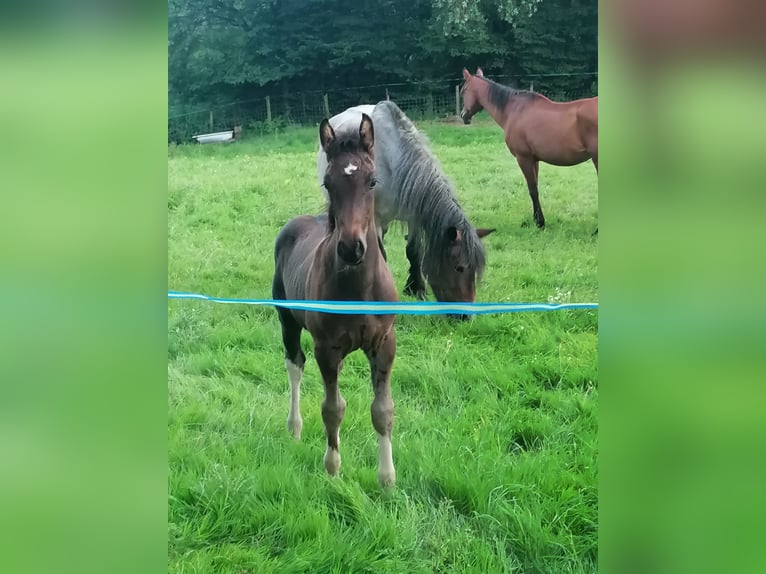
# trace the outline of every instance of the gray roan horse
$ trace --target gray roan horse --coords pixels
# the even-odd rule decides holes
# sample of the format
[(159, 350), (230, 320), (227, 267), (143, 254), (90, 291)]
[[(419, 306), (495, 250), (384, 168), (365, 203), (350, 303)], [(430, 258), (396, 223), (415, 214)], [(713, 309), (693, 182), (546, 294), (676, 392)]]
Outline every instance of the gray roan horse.
[[(438, 301), (474, 302), (477, 285), (485, 266), (485, 250), (480, 239), (495, 230), (477, 229), (468, 221), (453, 192), (452, 186), (436, 159), (430, 151), (425, 139), (393, 101), (383, 101), (375, 105), (364, 105), (350, 108), (330, 119), (331, 126), (340, 134), (355, 130), (362, 112), (371, 116), (375, 127), (376, 139), (376, 164), (377, 184), (375, 188), (375, 219), (381, 244), (391, 221), (396, 220), (407, 223), (408, 231), (406, 252), (410, 267), (405, 292), (424, 300), (426, 296), (425, 275)], [(327, 158), (320, 145), (318, 156), (318, 181), (323, 184)]]
[[(273, 283), (273, 298), (284, 300), (333, 300), (398, 301), (395, 285), (379, 245), (374, 219), (375, 195), (374, 133), (372, 119), (362, 114), (357, 129), (337, 136), (326, 118), (319, 127), (321, 145), (329, 160), (322, 180), (329, 196), (328, 214), (316, 217), (305, 215), (289, 221), (279, 233), (275, 246), (275, 273)], [(344, 357), (360, 347), (369, 359), (374, 397), (371, 407), (372, 423), (378, 435), (380, 452), (378, 478), (381, 486), (391, 486), (395, 481), (391, 441), (393, 418), (390, 378), (396, 347), (393, 315), (346, 315), (296, 311), (278, 308), (291, 390), (291, 400), (287, 426), (297, 440), (301, 437), (302, 423), (300, 412), (300, 386), (305, 360), (300, 344), (300, 334), (305, 327), (314, 339), (314, 353), (323, 378), (325, 391), (321, 409), (327, 440), (324, 464), (329, 475), (337, 475), (340, 466), (339, 429), (347, 406), (337, 384)]]

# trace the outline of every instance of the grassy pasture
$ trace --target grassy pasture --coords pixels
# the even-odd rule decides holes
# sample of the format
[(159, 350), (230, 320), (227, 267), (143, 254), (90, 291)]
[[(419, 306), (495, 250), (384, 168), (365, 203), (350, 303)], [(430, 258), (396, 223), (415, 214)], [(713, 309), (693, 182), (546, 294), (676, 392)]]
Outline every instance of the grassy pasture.
[[(285, 429), (289, 393), (277, 316), (273, 309), (171, 300), (168, 311), (169, 571), (174, 573), (361, 572), (594, 572), (597, 566), (597, 313), (590, 310), (486, 316), (461, 324), (430, 317), (399, 317), (396, 324), (398, 351), (391, 380), (395, 406), (394, 451), (398, 489), (387, 494), (377, 488), (377, 443), (370, 419), (371, 392), (368, 365), (360, 351), (348, 357), (339, 383), (348, 405), (341, 431), (341, 478), (329, 480), (323, 468), (324, 437), (320, 411), (322, 385), (307, 332), (302, 342), (308, 359), (302, 387), (303, 440), (296, 443)], [(231, 297), (270, 298), (273, 242), (281, 225), (298, 214), (318, 212), (323, 207), (315, 176), (316, 130), (305, 128), (222, 146), (178, 146), (168, 150), (168, 288)], [(569, 168), (540, 165), (540, 196), (548, 227), (541, 232), (532, 224), (531, 205), (521, 172), (503, 144), (500, 128), (481, 120), (470, 126), (420, 122), (470, 218), (477, 226), (498, 228), (485, 241), (489, 264), (477, 296), (480, 301), (597, 301), (597, 187), (592, 163)], [(401, 293), (407, 270), (402, 229), (393, 228), (386, 237), (389, 262)]]

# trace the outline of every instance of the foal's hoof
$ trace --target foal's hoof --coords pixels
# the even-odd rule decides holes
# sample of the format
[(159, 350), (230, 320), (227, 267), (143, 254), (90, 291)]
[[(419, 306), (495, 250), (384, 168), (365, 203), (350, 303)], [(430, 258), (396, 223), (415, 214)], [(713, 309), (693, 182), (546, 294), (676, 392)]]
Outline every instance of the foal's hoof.
[(341, 461), (339, 451), (328, 447), (325, 453), (324, 458), (324, 465), (326, 470), (330, 476), (337, 476), (340, 467)]
[(395, 486), (396, 478), (395, 472), (396, 471), (392, 470), (388, 472), (379, 471), (378, 476), (378, 481), (381, 488), (392, 488)]
[(537, 221), (535, 222), (538, 229), (543, 229), (545, 226), (545, 221), (543, 220), (541, 221)]
[(287, 428), (288, 430), (296, 440), (300, 440), (302, 430), (303, 422), (301, 416), (293, 419), (288, 418), (287, 423)]

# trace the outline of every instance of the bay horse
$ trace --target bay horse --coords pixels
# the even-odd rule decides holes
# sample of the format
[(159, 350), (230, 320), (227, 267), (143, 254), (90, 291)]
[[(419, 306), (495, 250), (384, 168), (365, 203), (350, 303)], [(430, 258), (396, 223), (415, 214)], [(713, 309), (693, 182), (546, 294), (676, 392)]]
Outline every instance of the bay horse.
[(533, 208), (533, 216), (538, 229), (546, 225), (538, 194), (539, 161), (558, 166), (573, 166), (591, 159), (598, 173), (598, 97), (565, 102), (555, 102), (536, 92), (512, 89), (485, 78), (482, 70), (478, 67), (476, 75), (472, 75), (464, 67), (463, 74), (465, 82), (462, 89), (463, 105), (460, 116), (465, 124), (469, 124), (473, 116), (484, 108), (503, 129), (506, 145), (516, 160), (526, 180)]
[[(293, 219), (282, 228), (275, 242), (275, 270), (272, 291), (274, 300), (325, 300), (398, 301), (394, 282), (379, 245), (375, 222), (375, 199), (374, 128), (370, 116), (362, 115), (356, 131), (337, 136), (326, 118), (319, 126), (320, 141), (328, 159), (323, 181), (329, 197), (328, 213), (317, 217), (305, 215)], [(389, 384), (396, 346), (393, 315), (346, 315), (299, 311), (277, 308), (285, 351), (285, 363), (291, 391), (287, 428), (299, 440), (303, 424), (300, 411), (300, 385), (306, 359), (300, 345), (301, 332), (304, 328), (311, 333), (314, 343), (314, 352), (324, 383), (324, 398), (321, 409), (327, 442), (324, 465), (330, 475), (337, 475), (340, 467), (339, 430), (347, 407), (337, 383), (345, 356), (361, 348), (369, 360), (374, 396), (371, 407), (372, 424), (378, 435), (379, 447), (378, 479), (381, 486), (393, 486), (395, 479), (391, 442), (394, 408)]]
[[(408, 228), (406, 254), (410, 266), (404, 292), (422, 300), (426, 298), (426, 277), (437, 300), (453, 302), (475, 302), (477, 284), (485, 268), (486, 255), (481, 239), (495, 230), (473, 227), (455, 196), (452, 185), (429, 148), (425, 138), (395, 103), (385, 100), (375, 105), (363, 105), (350, 108), (330, 119), (330, 124), (339, 134), (355, 130), (363, 113), (372, 118), (376, 135), (376, 156), (375, 217), (378, 235), (381, 245), (390, 223), (395, 220), (406, 223)], [(318, 180), (322, 186), (327, 162), (326, 154), (320, 145), (317, 158)], [(452, 317), (467, 319), (467, 314)]]

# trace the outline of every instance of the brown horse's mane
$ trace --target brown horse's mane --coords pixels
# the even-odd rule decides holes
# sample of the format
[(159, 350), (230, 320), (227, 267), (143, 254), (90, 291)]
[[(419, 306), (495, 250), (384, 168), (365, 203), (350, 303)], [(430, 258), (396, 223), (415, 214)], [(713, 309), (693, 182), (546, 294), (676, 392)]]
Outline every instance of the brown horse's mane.
[(529, 99), (539, 96), (536, 92), (532, 91), (512, 88), (498, 83), (485, 77), (478, 76), (483, 80), (489, 84), (488, 93), (489, 102), (498, 109), (503, 109), (508, 103), (511, 98), (521, 96)]

